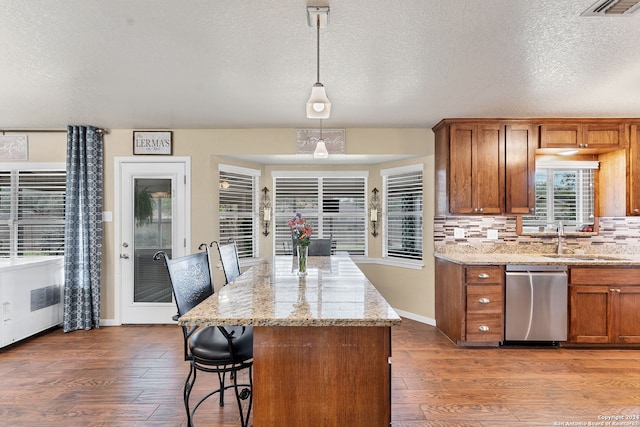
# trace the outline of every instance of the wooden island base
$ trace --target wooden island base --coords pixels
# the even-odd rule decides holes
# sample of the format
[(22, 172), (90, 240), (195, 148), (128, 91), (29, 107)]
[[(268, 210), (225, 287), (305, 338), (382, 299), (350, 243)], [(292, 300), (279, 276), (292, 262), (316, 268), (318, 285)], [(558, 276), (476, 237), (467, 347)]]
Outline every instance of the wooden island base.
[(391, 420), (390, 364), (391, 348), (391, 327), (309, 326), (296, 326), (260, 327), (254, 326), (254, 343), (253, 426), (258, 427), (281, 426), (313, 427), (320, 426), (389, 427)]

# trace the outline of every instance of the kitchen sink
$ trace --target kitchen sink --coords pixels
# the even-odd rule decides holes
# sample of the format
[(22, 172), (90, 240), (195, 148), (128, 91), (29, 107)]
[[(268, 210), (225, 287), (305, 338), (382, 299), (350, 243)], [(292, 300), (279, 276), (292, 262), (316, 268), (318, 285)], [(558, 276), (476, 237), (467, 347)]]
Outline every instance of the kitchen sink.
[(544, 257), (566, 260), (575, 261), (628, 261), (628, 259), (617, 256), (607, 255), (578, 254), (545, 254)]

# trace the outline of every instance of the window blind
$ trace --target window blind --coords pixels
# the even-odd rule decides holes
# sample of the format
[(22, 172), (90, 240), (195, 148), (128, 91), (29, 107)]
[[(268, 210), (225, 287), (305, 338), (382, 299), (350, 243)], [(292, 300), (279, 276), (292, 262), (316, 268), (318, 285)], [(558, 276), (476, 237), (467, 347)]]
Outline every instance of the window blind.
[(0, 171), (0, 256), (40, 256), (63, 255), (64, 251), (64, 229), (66, 182), (66, 170), (45, 169), (39, 170), (31, 170), (8, 170)]
[(412, 260), (422, 260), (423, 196), (423, 180), (422, 165), (416, 167), (392, 169), (383, 171), (384, 197), (383, 215), (384, 219), (384, 235), (385, 239), (384, 256), (391, 258), (398, 258)]
[(257, 227), (258, 223), (256, 216), (257, 208), (257, 177), (260, 171), (241, 168), (236, 168), (220, 165), (219, 178), (220, 182), (225, 184), (219, 186), (219, 230), (220, 242), (223, 243), (233, 238), (237, 245), (239, 258), (249, 258), (258, 256), (257, 251), (256, 237), (258, 233)]
[(299, 211), (313, 229), (312, 238), (332, 238), (334, 251), (345, 251), (352, 255), (366, 255), (366, 176), (334, 176), (320, 177), (298, 176), (274, 177), (275, 207), (275, 253), (279, 255), (292, 253), (291, 233), (287, 221)]
[(598, 162), (542, 162), (536, 167), (535, 180), (535, 215), (523, 217), (523, 231), (539, 231), (555, 225), (561, 220), (565, 227), (579, 227), (584, 224), (592, 224), (594, 220), (594, 171), (598, 166)]

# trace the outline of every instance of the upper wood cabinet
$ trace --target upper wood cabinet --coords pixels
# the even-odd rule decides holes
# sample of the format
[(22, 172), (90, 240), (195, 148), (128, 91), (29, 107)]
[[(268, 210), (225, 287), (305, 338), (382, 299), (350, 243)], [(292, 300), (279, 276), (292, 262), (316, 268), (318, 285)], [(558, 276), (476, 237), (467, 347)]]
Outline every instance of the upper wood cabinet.
[(538, 137), (536, 127), (530, 124), (507, 124), (505, 134), (505, 214), (535, 214), (535, 160)]
[(450, 128), (449, 155), (450, 160), (449, 167), (450, 178), (449, 183), (449, 205), (451, 213), (465, 214), (478, 213), (501, 214), (504, 204), (503, 200), (504, 170), (504, 132), (501, 124), (453, 124)]
[(459, 214), (524, 214), (533, 212), (535, 204), (534, 196), (535, 186), (535, 152), (537, 145), (536, 127), (529, 123), (482, 120), (475, 121), (463, 120), (444, 120), (434, 127), (436, 143), (436, 215)]
[(575, 121), (551, 121), (540, 123), (540, 148), (566, 148), (604, 150), (611, 150), (625, 148), (627, 147), (627, 126), (623, 122), (618, 120), (612, 121), (601, 120), (595, 121), (584, 121), (576, 118)]
[(640, 215), (640, 122), (630, 124), (630, 137), (627, 161), (628, 174), (627, 178), (628, 200), (628, 210), (627, 214), (635, 216)]

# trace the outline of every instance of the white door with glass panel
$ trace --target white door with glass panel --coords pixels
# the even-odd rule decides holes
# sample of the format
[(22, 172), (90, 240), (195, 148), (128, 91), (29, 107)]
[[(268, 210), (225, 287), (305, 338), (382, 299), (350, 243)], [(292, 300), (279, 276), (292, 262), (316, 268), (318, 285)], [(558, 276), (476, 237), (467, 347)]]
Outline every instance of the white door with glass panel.
[(172, 258), (186, 255), (188, 228), (188, 216), (189, 194), (187, 173), (189, 169), (188, 159), (178, 158), (174, 161), (137, 161), (128, 158), (116, 160), (116, 175), (119, 179), (118, 191), (120, 204), (118, 213), (119, 237), (116, 241), (120, 280), (116, 279), (116, 285), (120, 283), (120, 319), (122, 324), (156, 324), (171, 323), (176, 309), (167, 272), (163, 261), (153, 261), (154, 254), (159, 251), (164, 251)]

